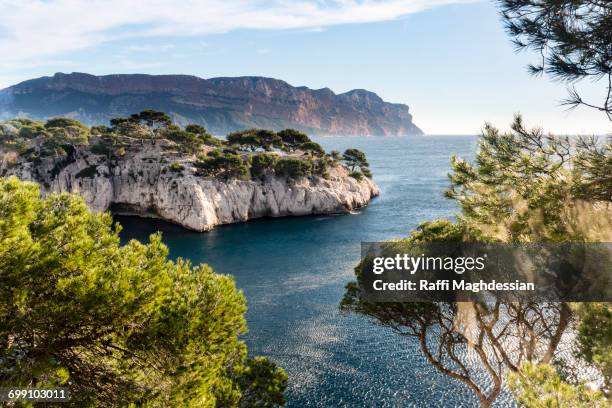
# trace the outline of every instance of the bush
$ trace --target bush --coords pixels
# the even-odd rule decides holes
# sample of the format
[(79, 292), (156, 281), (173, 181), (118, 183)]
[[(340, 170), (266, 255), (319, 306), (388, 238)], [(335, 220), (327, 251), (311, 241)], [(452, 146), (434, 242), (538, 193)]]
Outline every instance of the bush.
[(299, 146), (299, 150), (301, 150), (308, 154), (315, 156), (322, 157), (325, 153), (325, 152), (321, 145), (315, 142), (308, 142), (304, 143)]
[(87, 144), (89, 139), (90, 132), (88, 127), (76, 120), (68, 118), (54, 118), (47, 121), (44, 126), (50, 137), (58, 143), (66, 143)]
[(262, 149), (269, 152), (275, 148), (282, 148), (283, 144), (282, 139), (273, 131), (262, 129), (249, 129), (241, 131), (233, 132), (227, 135), (227, 143), (238, 146), (241, 150), (255, 151), (258, 149)]
[(282, 158), (276, 163), (275, 170), (278, 175), (286, 177), (292, 179), (298, 179), (304, 177), (311, 176), (313, 172), (313, 162), (309, 160), (305, 160), (290, 158)]
[(329, 171), (328, 173), (329, 164), (327, 158), (319, 158), (314, 164), (314, 173), (319, 175), (325, 178), (329, 178)]
[(236, 178), (239, 179), (245, 179), (248, 175), (248, 168), (246, 164), (239, 155), (228, 153), (223, 153), (218, 151), (214, 151), (195, 162), (195, 166), (197, 170), (196, 174), (200, 176), (221, 178), (227, 180)]
[(252, 177), (256, 177), (261, 178), (267, 171), (274, 171), (275, 166), (278, 160), (278, 155), (272, 154), (263, 153), (254, 155), (251, 159), (251, 169), (250, 169)]
[(183, 169), (184, 171), (184, 166), (181, 164), (177, 162), (172, 162), (168, 167), (170, 171), (177, 172), (181, 172)]
[(167, 130), (160, 135), (163, 138), (176, 142), (179, 146), (179, 148), (182, 152), (190, 154), (195, 154), (201, 150), (203, 143), (203, 141), (195, 134), (179, 128), (172, 128)]
[(94, 178), (97, 173), (97, 166), (95, 165), (91, 165), (87, 167), (78, 172), (75, 176), (77, 178)]
[(111, 153), (112, 151), (111, 147), (108, 144), (101, 142), (93, 145), (92, 145), (90, 149), (93, 154), (100, 155), (105, 155), (105, 156)]
[(360, 181), (362, 180), (364, 176), (361, 172), (357, 171), (353, 171), (348, 175), (351, 177), (352, 177), (358, 181)]

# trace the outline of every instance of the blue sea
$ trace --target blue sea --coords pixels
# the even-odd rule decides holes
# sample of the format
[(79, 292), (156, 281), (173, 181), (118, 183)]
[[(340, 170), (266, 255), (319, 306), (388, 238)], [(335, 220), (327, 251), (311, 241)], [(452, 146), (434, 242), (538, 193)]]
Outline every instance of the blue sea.
[[(426, 136), (410, 138), (373, 138), (337, 137), (316, 139), (328, 150), (355, 147), (366, 153), (381, 194), (357, 214), (338, 216), (313, 216), (256, 220), (245, 223), (222, 226), (209, 233), (195, 233), (161, 221), (131, 217), (116, 217), (124, 228), (121, 238), (145, 240), (151, 232), (161, 230), (172, 257), (188, 258), (195, 263), (207, 263), (219, 272), (233, 275), (248, 300), (247, 317), (249, 332), (245, 337), (251, 354), (268, 356), (285, 369), (289, 378), (287, 397), (289, 407), (474, 407), (478, 404), (467, 387), (437, 372), (425, 359), (414, 339), (402, 337), (360, 316), (341, 313), (338, 308), (346, 283), (353, 279), (353, 269), (358, 261), (361, 241), (380, 241), (405, 236), (422, 222), (440, 217), (452, 218), (458, 210), (455, 202), (442, 197), (448, 187), (449, 159), (453, 154), (470, 159), (474, 156), (478, 138), (471, 136)], [(508, 396), (501, 396), (495, 406), (509, 406)]]

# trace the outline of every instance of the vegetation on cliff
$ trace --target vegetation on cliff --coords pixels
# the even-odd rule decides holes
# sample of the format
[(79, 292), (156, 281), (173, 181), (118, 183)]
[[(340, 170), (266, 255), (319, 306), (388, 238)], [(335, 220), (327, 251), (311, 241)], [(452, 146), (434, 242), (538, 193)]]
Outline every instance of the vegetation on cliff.
[(109, 164), (125, 155), (128, 149), (137, 149), (144, 143), (165, 143), (168, 156), (174, 157), (167, 171), (180, 172), (190, 165), (199, 176), (219, 178), (228, 181), (232, 179), (261, 179), (267, 176), (278, 176), (294, 179), (316, 176), (328, 178), (328, 168), (342, 164), (351, 169), (351, 175), (359, 180), (364, 176), (372, 178), (364, 153), (356, 149), (348, 149), (342, 158), (337, 153), (327, 154), (324, 149), (305, 134), (293, 129), (286, 129), (280, 132), (262, 129), (251, 129), (230, 133), (225, 140), (214, 137), (203, 127), (198, 125), (189, 125), (183, 128), (173, 124), (169, 116), (162, 112), (147, 110), (127, 117), (111, 119), (110, 126), (96, 126), (89, 128), (73, 119), (59, 118), (42, 122), (25, 119), (15, 119), (0, 123), (0, 148), (1, 156), (0, 171), (16, 163), (18, 156), (36, 164), (42, 157), (69, 158), (72, 148), (89, 149), (93, 154), (106, 156)]

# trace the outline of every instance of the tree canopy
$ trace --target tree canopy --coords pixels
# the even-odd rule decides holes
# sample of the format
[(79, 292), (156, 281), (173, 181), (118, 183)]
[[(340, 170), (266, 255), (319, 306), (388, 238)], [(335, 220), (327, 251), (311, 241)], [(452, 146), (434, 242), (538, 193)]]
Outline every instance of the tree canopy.
[(585, 101), (575, 88), (571, 88), (569, 97), (564, 103), (571, 107), (582, 105), (588, 106), (606, 113), (612, 121), (612, 2), (605, 0), (498, 0), (507, 30), (518, 49), (529, 49), (535, 51), (540, 57), (539, 62), (529, 65), (529, 71), (536, 75), (547, 73), (555, 79), (571, 83), (586, 78), (594, 80), (604, 79), (606, 91), (603, 102)]
[(249, 168), (244, 160), (238, 155), (231, 153), (225, 153), (215, 150), (200, 158), (194, 164), (197, 170), (197, 174), (202, 176), (222, 178), (226, 180), (235, 179), (243, 179), (247, 177), (249, 172)]
[[(436, 220), (423, 223), (405, 239), (392, 242), (394, 246), (410, 246), (418, 243), (458, 241), (467, 242), (610, 242), (612, 230), (610, 214), (612, 190), (608, 174), (593, 171), (592, 167), (611, 158), (612, 144), (583, 141), (572, 145), (572, 140), (544, 134), (540, 129), (526, 129), (518, 116), (512, 126), (512, 132), (504, 133), (488, 125), (481, 137), (475, 161), (471, 163), (457, 158), (452, 158), (451, 188), (446, 195), (457, 201), (461, 209), (456, 221)], [(482, 407), (492, 406), (502, 390), (507, 370), (521, 377), (522, 381), (515, 381), (517, 396), (530, 390), (519, 390), (523, 385), (534, 386), (532, 376), (541, 372), (524, 369), (527, 363), (548, 365), (555, 363), (561, 338), (573, 327), (577, 315), (567, 303), (507, 302), (495, 300), (485, 303), (460, 302), (378, 303), (364, 301), (362, 295), (361, 263), (355, 269), (356, 281), (348, 284), (340, 308), (367, 316), (402, 336), (416, 338), (424, 356), (437, 370), (463, 383), (473, 391)], [(582, 355), (599, 369), (605, 383), (609, 385), (609, 310), (600, 307), (583, 311), (588, 318), (580, 322), (578, 341), (583, 337), (593, 340), (580, 347)], [(585, 388), (578, 384), (566, 384), (562, 393), (556, 395), (568, 397), (561, 406), (572, 406), (571, 401), (582, 399), (603, 404), (603, 396), (599, 393), (584, 395)], [(464, 355), (471, 355), (472, 362), (464, 359)], [(550, 385), (540, 384), (546, 390)]]
[(294, 129), (285, 129), (277, 133), (288, 150), (292, 151), (296, 150), (303, 144), (311, 141), (309, 137), (304, 133)]
[(0, 385), (40, 387), (69, 386), (72, 400), (65, 406), (115, 407), (128, 405), (202, 407), (272, 406), (282, 404), (286, 378), (282, 370), (265, 358), (248, 358), (245, 345), (239, 338), (246, 330), (244, 315), (246, 305), (242, 293), (237, 290), (231, 277), (217, 274), (207, 265), (195, 266), (184, 260), (171, 261), (159, 234), (152, 235), (148, 244), (131, 241), (126, 245), (120, 245), (119, 230), (109, 214), (94, 214), (88, 211), (82, 199), (70, 194), (52, 195), (40, 200), (36, 184), (10, 179), (0, 179), (0, 281)]
[(147, 109), (139, 113), (133, 114), (130, 116), (129, 120), (136, 123), (143, 124), (151, 128), (162, 127), (167, 127), (172, 124), (172, 120), (166, 113), (149, 109)]

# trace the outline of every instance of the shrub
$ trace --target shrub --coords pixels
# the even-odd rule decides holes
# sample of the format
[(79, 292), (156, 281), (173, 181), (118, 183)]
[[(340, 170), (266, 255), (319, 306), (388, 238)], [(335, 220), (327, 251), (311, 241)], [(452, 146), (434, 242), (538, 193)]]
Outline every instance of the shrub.
[(274, 171), (275, 166), (278, 160), (278, 156), (274, 154), (263, 153), (254, 155), (251, 159), (251, 175), (254, 177), (261, 177), (268, 171)]
[(290, 158), (282, 158), (276, 163), (275, 170), (277, 174), (291, 179), (298, 179), (302, 177), (306, 177), (312, 175), (313, 169), (313, 162), (309, 160), (305, 160)]
[(245, 179), (248, 175), (248, 168), (246, 164), (239, 155), (228, 153), (222, 153), (218, 151), (213, 151), (199, 160), (194, 164), (197, 170), (196, 174), (205, 177), (217, 177), (227, 180), (235, 178), (240, 179)]
[(357, 171), (353, 171), (348, 175), (351, 177), (352, 177), (357, 180), (360, 181), (362, 180), (364, 175), (361, 172)]
[(87, 144), (89, 139), (90, 132), (88, 128), (77, 120), (66, 118), (54, 118), (47, 121), (44, 126), (50, 137), (51, 138), (58, 143), (64, 143)]
[(92, 145), (90, 149), (93, 154), (100, 155), (107, 155), (112, 152), (112, 150), (108, 144), (101, 142), (93, 145)]
[(91, 165), (87, 167), (78, 172), (75, 176), (77, 178), (93, 178), (97, 173), (97, 166), (95, 165)]
[(177, 172), (184, 170), (184, 166), (181, 164), (177, 162), (172, 162), (168, 167), (170, 171)]
[(179, 148), (182, 152), (190, 154), (194, 154), (198, 152), (201, 148), (203, 144), (202, 140), (195, 134), (179, 128), (174, 128), (164, 131), (161, 136), (166, 139), (176, 142), (179, 146)]
[(319, 175), (325, 178), (329, 178), (329, 171), (328, 173), (329, 164), (327, 158), (319, 158), (314, 164), (314, 173)]
[(343, 158), (339, 151), (335, 150), (332, 150), (329, 154), (329, 156), (334, 163), (340, 162), (342, 159)]
[(282, 148), (283, 146), (282, 139), (273, 131), (262, 129), (250, 129), (246, 130), (234, 132), (227, 135), (227, 140), (229, 144), (236, 145), (242, 150), (255, 151), (259, 148), (270, 152), (274, 148)]
[(310, 141), (312, 142), (307, 142), (300, 145), (299, 148), (301, 150), (308, 154), (315, 156), (322, 157), (325, 153), (325, 152), (321, 145), (315, 142)]

